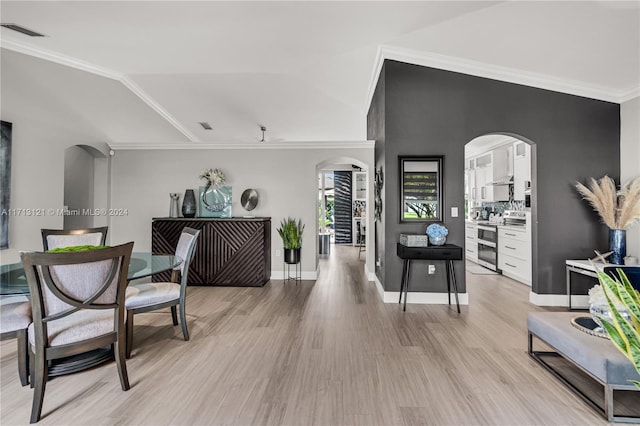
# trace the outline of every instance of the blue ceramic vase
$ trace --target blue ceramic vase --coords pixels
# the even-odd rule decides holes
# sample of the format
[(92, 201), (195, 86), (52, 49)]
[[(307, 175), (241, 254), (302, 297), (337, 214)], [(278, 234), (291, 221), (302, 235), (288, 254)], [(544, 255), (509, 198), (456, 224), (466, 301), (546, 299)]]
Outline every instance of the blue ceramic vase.
[(623, 229), (609, 229), (609, 250), (613, 253), (609, 256), (608, 261), (609, 263), (619, 265), (623, 265), (626, 254), (626, 231)]

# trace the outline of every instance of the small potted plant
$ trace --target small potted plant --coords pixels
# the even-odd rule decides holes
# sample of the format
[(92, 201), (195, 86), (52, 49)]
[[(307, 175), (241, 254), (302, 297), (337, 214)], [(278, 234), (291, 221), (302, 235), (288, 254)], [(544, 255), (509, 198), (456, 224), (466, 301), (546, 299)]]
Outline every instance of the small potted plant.
[(277, 228), (277, 231), (282, 238), (284, 251), (284, 262), (291, 264), (296, 264), (300, 262), (302, 240), (302, 236), (305, 225), (299, 220), (288, 217), (281, 221), (280, 228)]
[[(617, 277), (612, 277), (601, 271), (597, 272), (600, 283), (604, 291), (609, 310), (608, 316), (599, 315), (600, 322), (616, 348), (626, 356), (633, 364), (636, 370), (640, 373), (640, 292), (634, 288), (623, 270), (617, 270)], [(640, 382), (631, 380), (639, 389)]]

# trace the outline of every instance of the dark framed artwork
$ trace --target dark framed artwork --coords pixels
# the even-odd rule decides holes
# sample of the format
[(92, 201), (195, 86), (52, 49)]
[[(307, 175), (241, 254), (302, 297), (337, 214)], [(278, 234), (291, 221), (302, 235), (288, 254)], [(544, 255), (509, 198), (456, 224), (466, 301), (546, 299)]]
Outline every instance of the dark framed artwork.
[(0, 249), (5, 249), (9, 247), (8, 229), (9, 225), (10, 194), (11, 174), (11, 151), (12, 129), (12, 123), (0, 121), (0, 132), (1, 136), (0, 145), (0, 231)]
[(399, 156), (400, 208), (399, 214), (400, 222), (443, 222), (444, 193), (443, 188), (443, 168), (444, 156)]

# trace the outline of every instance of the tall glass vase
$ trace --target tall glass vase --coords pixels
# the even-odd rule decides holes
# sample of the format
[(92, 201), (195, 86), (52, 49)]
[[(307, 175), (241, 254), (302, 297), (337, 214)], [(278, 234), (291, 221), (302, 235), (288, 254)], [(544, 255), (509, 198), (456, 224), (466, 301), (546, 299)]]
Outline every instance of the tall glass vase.
[(622, 265), (624, 262), (624, 258), (626, 255), (626, 231), (623, 229), (609, 229), (609, 251), (612, 252), (608, 259), (609, 263), (618, 265)]
[(183, 198), (182, 213), (185, 218), (191, 218), (195, 217), (196, 213), (196, 202), (194, 192), (192, 189), (187, 189)]

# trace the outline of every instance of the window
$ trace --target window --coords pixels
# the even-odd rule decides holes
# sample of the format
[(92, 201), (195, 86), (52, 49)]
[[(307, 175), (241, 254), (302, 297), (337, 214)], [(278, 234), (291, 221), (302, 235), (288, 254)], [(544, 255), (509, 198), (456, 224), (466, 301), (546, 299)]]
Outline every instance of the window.
[(400, 156), (399, 161), (400, 179), (400, 222), (443, 222), (443, 156), (418, 157)]

